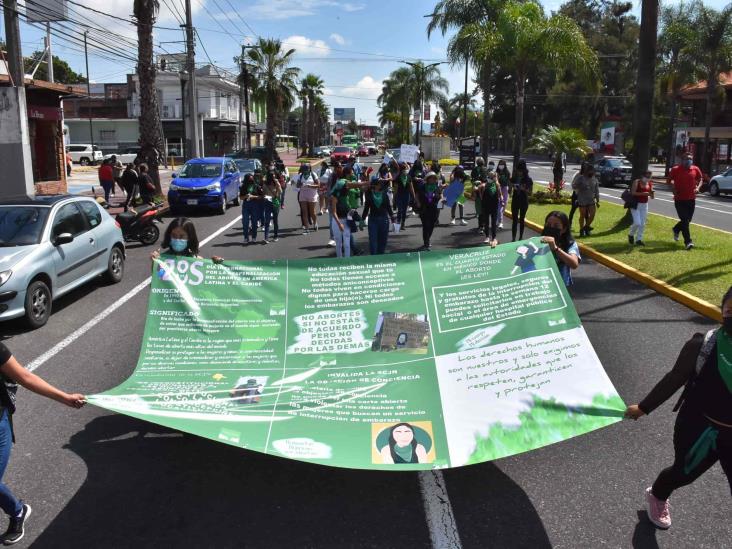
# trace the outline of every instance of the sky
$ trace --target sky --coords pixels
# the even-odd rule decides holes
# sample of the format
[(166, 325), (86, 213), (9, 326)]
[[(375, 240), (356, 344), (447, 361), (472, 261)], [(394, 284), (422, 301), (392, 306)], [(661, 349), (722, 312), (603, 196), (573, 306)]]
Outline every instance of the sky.
[[(428, 0), (191, 0), (194, 24), (200, 37), (196, 48), (196, 64), (212, 62), (218, 66), (235, 71), (234, 57), (240, 50), (242, 43), (251, 43), (255, 36), (280, 38), (287, 47), (297, 49), (293, 64), (302, 70), (302, 75), (312, 72), (324, 79), (326, 103), (333, 107), (355, 108), (358, 122), (376, 125), (378, 117), (376, 98), (380, 93), (383, 79), (403, 64), (399, 61), (421, 59), (429, 63), (446, 60), (446, 47), (450, 37), (436, 33), (427, 39), (425, 14), (431, 13), (435, 1)], [(89, 73), (91, 82), (124, 82), (128, 73), (134, 72), (136, 53), (136, 28), (130, 23), (133, 0), (68, 0), (70, 22), (52, 23), (53, 53), (67, 61), (75, 71), (85, 74), (81, 23), (89, 27)], [(157, 53), (185, 51), (178, 16), (184, 13), (184, 0), (160, 0), (161, 8), (158, 23), (154, 38)], [(24, 56), (42, 48), (45, 29), (21, 21), (21, 39)], [(464, 66), (452, 67), (446, 63), (440, 69), (450, 85), (449, 95), (462, 92), (464, 87)], [(547, 13), (557, 9), (562, 2), (557, 0), (542, 1)], [(706, 0), (708, 5), (719, 8), (728, 3), (723, 0)], [(634, 13), (639, 14), (640, 0), (635, 0)], [(472, 70), (468, 89), (474, 88)], [(41, 0), (34, 0), (27, 5), (33, 7)], [(18, 0), (19, 6), (24, 6), (27, 0)]]

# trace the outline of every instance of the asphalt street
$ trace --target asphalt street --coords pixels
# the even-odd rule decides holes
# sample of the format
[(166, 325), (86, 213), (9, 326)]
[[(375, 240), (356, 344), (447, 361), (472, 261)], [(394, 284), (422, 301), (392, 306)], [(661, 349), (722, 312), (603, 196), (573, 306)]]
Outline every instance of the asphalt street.
[[(4, 481), (34, 509), (22, 547), (237, 547), (262, 548), (431, 547), (431, 543), (417, 474), (355, 471), (310, 465), (242, 450), (88, 406), (77, 412), (21, 390), (14, 422), (17, 440)], [(675, 493), (672, 500), (673, 528), (659, 532), (644, 518), (644, 490), (672, 459), (673, 400), (639, 422), (626, 422), (535, 451), (490, 463), (444, 471), (445, 483), (463, 548), (516, 547), (566, 547), (717, 548), (731, 545), (730, 488), (718, 464), (693, 485)], [(29, 333), (17, 322), (0, 323), (0, 334), (17, 357), (49, 381), (68, 390), (94, 394), (116, 386), (133, 371), (138, 355), (146, 313), (151, 248), (129, 245), (124, 281), (114, 286), (96, 282), (59, 300), (47, 327)], [(693, 332), (706, 330), (711, 323), (690, 310), (588, 260), (579, 269), (572, 294), (588, 334), (613, 383), (627, 403), (637, 402), (672, 365), (680, 348)], [(217, 234), (202, 249), (202, 256), (220, 255), (229, 260), (332, 257), (327, 228), (302, 236), (293, 200), (295, 194), (290, 188), (280, 217), (281, 237), (278, 243), (243, 246), (237, 208), (222, 216), (194, 216), (201, 239)], [(445, 213), (432, 243), (437, 248), (482, 245), (473, 219), (467, 227), (448, 225)], [(414, 250), (421, 244), (419, 220), (411, 216), (404, 231), (388, 240), (390, 252)], [(366, 234), (361, 232), (356, 241), (365, 245)]]

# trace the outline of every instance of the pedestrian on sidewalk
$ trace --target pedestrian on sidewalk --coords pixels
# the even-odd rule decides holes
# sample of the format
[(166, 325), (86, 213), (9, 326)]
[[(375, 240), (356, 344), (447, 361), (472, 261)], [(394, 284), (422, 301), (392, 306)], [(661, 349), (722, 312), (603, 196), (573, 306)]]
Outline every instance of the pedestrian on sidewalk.
[(586, 161), (583, 161), (580, 166), (580, 170), (575, 174), (572, 180), (571, 187), (572, 187), (571, 204), (570, 212), (568, 217), (570, 226), (571, 229), (573, 222), (574, 216), (578, 208), (577, 197), (577, 193), (574, 189), (576, 183), (580, 177), (585, 175), (587, 169), (590, 165), (590, 163)]
[[(0, 342), (0, 481), (3, 476), (9, 461), (12, 445), (15, 441), (12, 417), (16, 409), (17, 384), (35, 393), (73, 408), (81, 408), (85, 403), (85, 396), (78, 393), (68, 394), (51, 385), (21, 365), (4, 344)], [(24, 537), (26, 522), (32, 511), (31, 506), (16, 497), (4, 483), (0, 482), (0, 506), (9, 519), (8, 528), (0, 538), (0, 543), (7, 545), (15, 544)]]
[(694, 246), (690, 232), (690, 224), (694, 215), (696, 194), (700, 192), (702, 181), (702, 172), (697, 166), (693, 165), (693, 156), (689, 153), (685, 153), (681, 164), (674, 165), (669, 174), (669, 182), (672, 187), (675, 207), (680, 221), (672, 229), (674, 241), (678, 241), (680, 232), (684, 239), (684, 244), (687, 250), (691, 250)]
[(124, 211), (127, 212), (130, 205), (134, 206), (134, 198), (138, 191), (138, 182), (139, 176), (134, 168), (134, 164), (128, 163), (121, 177), (121, 184), (126, 194), (126, 198), (123, 204)]
[(674, 410), (678, 410), (673, 437), (674, 463), (660, 473), (652, 486), (646, 489), (646, 500), (649, 520), (659, 528), (666, 529), (671, 526), (669, 497), (677, 489), (692, 483), (710, 468), (719, 460), (732, 491), (732, 287), (730, 287), (721, 301), (723, 325), (704, 334), (696, 333), (686, 342), (679, 355), (674, 366), (639, 404), (628, 406), (624, 416), (635, 420), (650, 413), (667, 400), (681, 387), (686, 386)]
[[(116, 155), (112, 155), (110, 159), (110, 164), (113, 170), (113, 178), (116, 186), (121, 190), (123, 189), (121, 182), (121, 177), (124, 167), (122, 163), (117, 159)], [(113, 185), (112, 193), (114, 196), (115, 190)]]
[(110, 160), (103, 160), (98, 170), (98, 179), (102, 188), (103, 188), (105, 201), (109, 204), (110, 196), (114, 183), (113, 169), (109, 161)]
[(529, 206), (529, 197), (533, 191), (533, 180), (530, 176), (525, 159), (520, 159), (517, 164), (512, 177), (511, 184), (512, 201), (511, 202), (512, 224), (512, 241), (516, 241), (517, 229), (518, 229), (519, 240), (523, 240), (526, 214)]
[(270, 221), (273, 225), (274, 235), (273, 242), (279, 241), (278, 234), (278, 219), (282, 192), (282, 188), (275, 172), (268, 172), (267, 176), (263, 185), (263, 197), (262, 204), (263, 210), (264, 244), (269, 243)]
[(570, 287), (573, 283), (571, 271), (577, 269), (581, 261), (581, 257), (579, 248), (572, 236), (568, 217), (565, 213), (558, 211), (552, 211), (546, 217), (541, 241), (548, 244), (554, 256), (561, 276), (564, 282), (566, 287)]
[(244, 240), (244, 244), (249, 244), (250, 242), (256, 242), (258, 224), (262, 218), (262, 202), (264, 194), (261, 182), (261, 170), (256, 170), (254, 174), (246, 174), (240, 190), (240, 197), (242, 204), (242, 223)]
[(580, 236), (589, 236), (593, 229), (592, 224), (595, 218), (596, 210), (600, 206), (599, 187), (599, 183), (595, 175), (594, 167), (590, 165), (586, 169), (585, 174), (574, 179), (572, 185), (577, 194), (577, 202), (580, 213)]
[(505, 209), (508, 202), (510, 182), (511, 180), (511, 174), (508, 168), (505, 160), (499, 160), (496, 172), (498, 182), (500, 187), (501, 199), (499, 203), (498, 222), (498, 229), (503, 230), (503, 221), (505, 213)]
[(649, 198), (654, 198), (654, 192), (651, 177), (651, 171), (647, 170), (641, 178), (634, 181), (631, 185), (630, 194), (635, 200), (635, 207), (629, 207), (632, 216), (633, 222), (630, 228), (628, 239), (629, 244), (635, 244), (641, 246), (645, 245), (643, 239), (648, 212), (648, 204)]
[(422, 226), (423, 250), (427, 251), (431, 250), (431, 237), (437, 224), (439, 212), (438, 206), (442, 198), (442, 187), (439, 182), (439, 177), (436, 172), (430, 171), (426, 175), (422, 183), (417, 185), (415, 192), (416, 193), (415, 204), (419, 210)]
[(386, 192), (386, 188), (387, 180), (377, 177), (372, 183), (370, 189), (365, 192), (365, 203), (362, 215), (362, 219), (368, 222), (369, 246), (371, 255), (381, 255), (385, 253), (388, 237), (389, 229), (395, 218), (394, 213)]
[(146, 163), (142, 163), (138, 165), (139, 176), (138, 174), (138, 187), (143, 204), (153, 204), (155, 188), (153, 181), (148, 172), (148, 167)]

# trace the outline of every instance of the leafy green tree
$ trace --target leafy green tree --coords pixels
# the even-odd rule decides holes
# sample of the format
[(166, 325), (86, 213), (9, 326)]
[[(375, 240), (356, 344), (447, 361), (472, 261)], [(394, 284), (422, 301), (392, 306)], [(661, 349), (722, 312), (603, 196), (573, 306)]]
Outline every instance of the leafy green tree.
[(301, 82), (301, 94), (304, 94), (306, 102), (303, 103), (304, 111), (307, 111), (305, 136), (309, 146), (308, 155), (312, 156), (314, 153), (314, 149), (316, 137), (317, 98), (321, 97), (324, 91), (324, 83), (322, 79), (316, 75), (309, 72)]
[[(85, 83), (86, 79), (82, 74), (74, 72), (66, 61), (56, 56), (52, 56), (53, 62), (54, 81), (58, 83), (69, 84)], [(36, 64), (45, 54), (43, 51), (36, 51), (29, 57), (24, 59), (24, 66), (26, 73), (30, 73)], [(35, 74), (34, 78), (40, 80), (48, 80), (47, 61), (44, 59), (40, 64)]]

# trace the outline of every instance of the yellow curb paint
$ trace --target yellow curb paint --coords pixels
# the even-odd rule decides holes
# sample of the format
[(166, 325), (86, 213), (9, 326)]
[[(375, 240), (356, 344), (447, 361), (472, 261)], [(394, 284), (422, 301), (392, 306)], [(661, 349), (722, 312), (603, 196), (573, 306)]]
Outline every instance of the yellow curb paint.
[[(583, 256), (588, 257), (623, 275), (633, 279), (668, 297), (709, 318), (718, 322), (722, 321), (721, 309), (716, 306), (685, 291), (679, 289), (665, 282), (602, 253), (583, 243), (577, 242)], [(534, 231), (541, 233), (544, 227), (530, 220), (525, 220), (525, 224)], [(511, 212), (507, 210), (506, 215), (511, 218)]]

